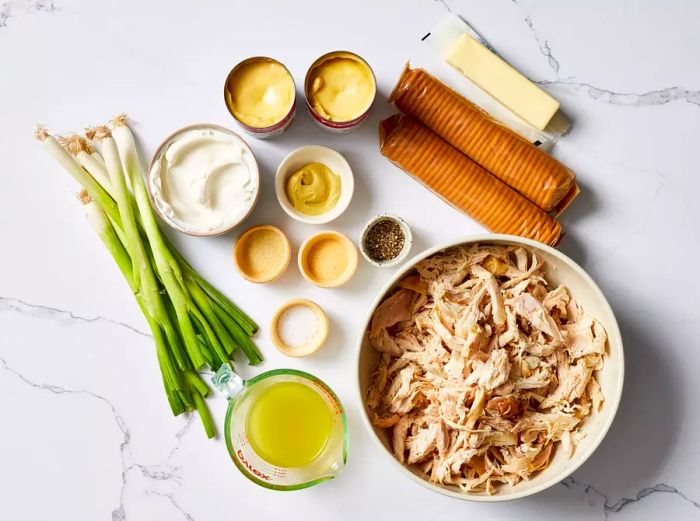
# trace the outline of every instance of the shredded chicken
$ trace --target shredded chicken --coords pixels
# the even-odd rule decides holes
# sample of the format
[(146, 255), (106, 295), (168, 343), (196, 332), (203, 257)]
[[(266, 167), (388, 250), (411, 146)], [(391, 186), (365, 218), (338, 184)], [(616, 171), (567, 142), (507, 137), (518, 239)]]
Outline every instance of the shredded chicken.
[(458, 486), (463, 490), (496, 493), (502, 484), (514, 485), (547, 467), (558, 447), (570, 458), (583, 435), (580, 429), (586, 416), (600, 412), (605, 400), (595, 372), (601, 369), (608, 342), (604, 327), (581, 309), (565, 286), (550, 287), (545, 277), (545, 261), (522, 247), (475, 245), (449, 249), (422, 261), (375, 310), (368, 333), (372, 347), (381, 353), (365, 403), (375, 426), (391, 430), (392, 449), (398, 460), (422, 472), (433, 482)]

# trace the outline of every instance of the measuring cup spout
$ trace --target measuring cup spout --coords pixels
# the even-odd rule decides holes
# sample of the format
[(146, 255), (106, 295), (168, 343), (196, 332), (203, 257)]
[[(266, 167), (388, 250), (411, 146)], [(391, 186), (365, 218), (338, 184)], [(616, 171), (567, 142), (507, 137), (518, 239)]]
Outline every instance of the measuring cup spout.
[(337, 476), (344, 467), (345, 466), (346, 458), (343, 450), (342, 452), (338, 453), (337, 457), (334, 461), (330, 462), (329, 466), (325, 475), (319, 477), (324, 477), (329, 478)]
[(236, 396), (245, 389), (245, 382), (233, 369), (228, 363), (223, 363), (212, 377), (212, 382), (216, 388), (230, 400)]

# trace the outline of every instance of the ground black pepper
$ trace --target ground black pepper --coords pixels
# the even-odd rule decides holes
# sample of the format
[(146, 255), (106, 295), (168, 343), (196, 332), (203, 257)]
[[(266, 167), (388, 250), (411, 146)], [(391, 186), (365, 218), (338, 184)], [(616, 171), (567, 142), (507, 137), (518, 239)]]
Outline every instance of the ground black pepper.
[(369, 229), (365, 237), (364, 243), (367, 254), (374, 260), (378, 262), (382, 262), (394, 259), (399, 255), (403, 248), (405, 243), (405, 236), (401, 227), (396, 221), (385, 219), (377, 222)]

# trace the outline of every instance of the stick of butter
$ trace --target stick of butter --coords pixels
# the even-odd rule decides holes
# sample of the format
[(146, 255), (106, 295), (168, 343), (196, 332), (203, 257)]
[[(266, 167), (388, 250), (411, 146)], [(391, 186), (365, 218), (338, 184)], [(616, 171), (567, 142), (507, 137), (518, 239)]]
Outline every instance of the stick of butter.
[(462, 34), (457, 40), (447, 56), (448, 63), (460, 70), (464, 75), (523, 119), (540, 130), (544, 130), (559, 108), (559, 102), (475, 39), (466, 34)]

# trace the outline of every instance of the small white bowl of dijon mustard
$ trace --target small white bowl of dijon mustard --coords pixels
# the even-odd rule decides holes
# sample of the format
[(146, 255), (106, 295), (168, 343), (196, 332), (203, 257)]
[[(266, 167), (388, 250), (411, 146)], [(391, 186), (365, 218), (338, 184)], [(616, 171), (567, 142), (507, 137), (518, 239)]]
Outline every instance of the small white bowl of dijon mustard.
[(201, 124), (183, 128), (169, 136), (156, 151), (149, 168), (147, 185), (155, 210), (164, 221), (177, 230), (193, 236), (216, 236), (227, 232), (243, 221), (252, 211), (258, 199), (260, 182), (258, 164), (248, 144), (237, 134), (223, 127)]
[(328, 335), (329, 325), (325, 312), (315, 303), (309, 300), (301, 299), (294, 299), (281, 306), (272, 319), (271, 330), (271, 336), (274, 344), (280, 352), (291, 357), (302, 357), (311, 355), (323, 345)]
[(284, 211), (291, 217), (299, 221), (311, 224), (321, 224), (330, 222), (340, 216), (349, 206), (354, 190), (354, 179), (351, 167), (341, 154), (330, 148), (318, 145), (306, 145), (291, 151), (280, 164), (276, 172), (275, 187), (277, 198)]

